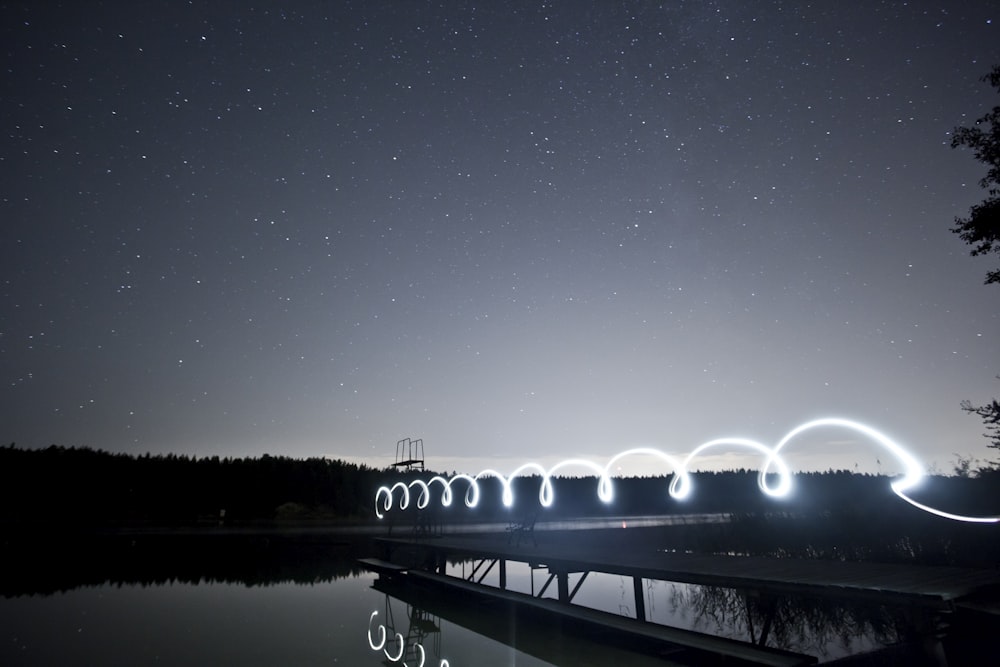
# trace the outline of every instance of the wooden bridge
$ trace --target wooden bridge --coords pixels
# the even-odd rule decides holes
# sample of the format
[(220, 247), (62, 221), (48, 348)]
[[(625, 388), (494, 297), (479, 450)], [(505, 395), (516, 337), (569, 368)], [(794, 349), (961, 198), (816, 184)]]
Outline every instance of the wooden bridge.
[[(646, 622), (642, 579), (724, 587), (762, 596), (786, 595), (831, 598), (905, 608), (912, 619), (917, 633), (926, 636), (930, 652), (942, 654), (929, 664), (945, 664), (939, 642), (943, 619), (962, 609), (1000, 619), (1000, 571), (947, 567), (676, 553), (660, 548), (639, 530), (617, 530), (553, 532), (545, 534), (540, 544), (526, 540), (514, 541), (506, 534), (449, 536), (427, 539), (379, 538), (383, 559), (368, 559), (365, 565), (388, 578), (408, 577), (421, 585), (448, 588), (571, 616), (579, 621), (660, 638), (664, 642), (730, 658), (738, 664), (790, 665), (815, 663), (815, 658), (765, 647), (770, 619), (766, 619), (758, 643), (739, 642)], [(633, 579), (636, 619), (630, 619), (573, 605), (574, 597), (590, 573), (605, 573)], [(507, 563), (516, 561), (548, 572), (543, 584), (529, 595), (507, 590)], [(447, 562), (473, 562), (471, 573), (463, 579), (446, 575)], [(488, 572), (498, 572), (499, 587), (482, 584)], [(552, 583), (556, 584), (556, 599), (542, 599)]]

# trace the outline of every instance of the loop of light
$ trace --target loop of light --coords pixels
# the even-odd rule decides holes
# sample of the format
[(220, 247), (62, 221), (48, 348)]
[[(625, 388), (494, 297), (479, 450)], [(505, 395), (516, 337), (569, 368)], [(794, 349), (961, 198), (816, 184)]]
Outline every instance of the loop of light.
[[(371, 613), (368, 624), (368, 641), (370, 648), (374, 651), (382, 651), (387, 659), (391, 662), (400, 662), (405, 654), (406, 641), (400, 633), (396, 632), (394, 638), (399, 648), (398, 654), (391, 654), (386, 646), (387, 642), (388, 632), (384, 624), (379, 623), (377, 632), (379, 638), (377, 641), (372, 638), (372, 622), (378, 615), (378, 611), (376, 610)], [(415, 643), (414, 645), (419, 655), (419, 664), (415, 667), (424, 667), (426, 658), (425, 651), (421, 643)], [(449, 662), (445, 659), (441, 659), (438, 667), (449, 667)], [(403, 662), (403, 666), (406, 667), (407, 663)]]
[(479, 488), (477, 480), (484, 473), (480, 473), (476, 478), (463, 474), (458, 474), (449, 479), (438, 476), (434, 476), (428, 483), (418, 479), (407, 483), (397, 482), (391, 486), (380, 486), (376, 492), (375, 499), (375, 512), (379, 519), (385, 518), (383, 513), (392, 509), (394, 502), (394, 493), (398, 488), (400, 492), (399, 509), (405, 509), (409, 506), (411, 499), (410, 488), (417, 487), (420, 491), (416, 503), (417, 509), (424, 509), (430, 502), (430, 487), (437, 481), (443, 488), (441, 498), (442, 506), (450, 506), (452, 501), (452, 484), (458, 481), (465, 481), (468, 485), (464, 500), (467, 507), (472, 508), (478, 504), (479, 496)]
[[(943, 511), (918, 502), (906, 494), (924, 479), (925, 473), (920, 463), (899, 444), (875, 429), (861, 423), (841, 418), (822, 418), (799, 425), (788, 433), (773, 448), (747, 438), (723, 438), (709, 441), (698, 446), (681, 461), (655, 448), (634, 448), (615, 454), (604, 467), (586, 459), (565, 459), (548, 469), (536, 462), (525, 463), (506, 476), (493, 469), (486, 469), (473, 476), (459, 474), (449, 479), (436, 476), (426, 483), (420, 480), (379, 487), (375, 495), (375, 511), (380, 520), (393, 507), (395, 490), (400, 489), (398, 507), (405, 510), (410, 504), (410, 489), (417, 486), (420, 490), (416, 507), (423, 510), (430, 502), (430, 486), (436, 482), (443, 487), (441, 499), (442, 506), (450, 506), (452, 498), (452, 484), (460, 480), (467, 483), (465, 505), (472, 509), (478, 504), (479, 494), (478, 480), (487, 477), (497, 478), (502, 486), (502, 502), (505, 507), (512, 507), (514, 500), (512, 485), (514, 479), (538, 473), (542, 480), (539, 491), (539, 501), (542, 507), (550, 507), (554, 501), (553, 476), (562, 469), (573, 467), (588, 469), (598, 475), (597, 495), (605, 504), (614, 500), (611, 472), (617, 462), (630, 456), (642, 455), (658, 457), (675, 472), (668, 488), (669, 495), (678, 501), (687, 498), (691, 493), (690, 462), (709, 449), (724, 447), (738, 447), (751, 449), (763, 455), (765, 460), (758, 473), (758, 486), (764, 494), (774, 498), (786, 497), (792, 489), (792, 472), (779, 453), (793, 439), (808, 430), (823, 427), (840, 427), (863, 434), (892, 453), (904, 468), (904, 475), (890, 484), (891, 489), (902, 499), (920, 510), (951, 520), (981, 523), (1000, 523), (1000, 516), (964, 516)], [(777, 484), (771, 487), (767, 476), (773, 472), (777, 475)]]
[(373, 651), (381, 650), (385, 645), (387, 638), (387, 632), (385, 627), (382, 623), (378, 625), (379, 636), (378, 643), (372, 639), (372, 622), (378, 614), (378, 610), (371, 612), (368, 628), (368, 639), (370, 647)]

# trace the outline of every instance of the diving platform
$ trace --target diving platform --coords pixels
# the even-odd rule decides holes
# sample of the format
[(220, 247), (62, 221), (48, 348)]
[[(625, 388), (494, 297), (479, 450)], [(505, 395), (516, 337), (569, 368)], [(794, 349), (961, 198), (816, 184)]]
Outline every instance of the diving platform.
[(423, 439), (414, 439), (407, 437), (397, 441), (396, 448), (395, 462), (391, 465), (399, 470), (404, 471), (423, 471), (425, 465)]

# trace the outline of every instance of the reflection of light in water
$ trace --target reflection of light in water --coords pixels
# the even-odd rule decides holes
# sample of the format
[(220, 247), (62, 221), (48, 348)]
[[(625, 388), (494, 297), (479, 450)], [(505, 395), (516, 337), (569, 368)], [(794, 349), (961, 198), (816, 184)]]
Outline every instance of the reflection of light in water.
[[(780, 455), (781, 450), (795, 437), (808, 430), (821, 427), (839, 427), (859, 432), (891, 452), (903, 466), (905, 474), (889, 485), (901, 499), (922, 510), (944, 518), (958, 521), (992, 523), (1000, 521), (998, 516), (973, 517), (949, 513), (918, 502), (906, 494), (923, 480), (925, 473), (919, 462), (901, 446), (880, 432), (859, 422), (838, 418), (825, 418), (808, 422), (793, 429), (773, 448), (745, 438), (722, 438), (700, 444), (682, 462), (657, 449), (647, 448), (629, 449), (614, 455), (603, 468), (594, 462), (582, 459), (566, 459), (547, 469), (535, 462), (523, 464), (506, 477), (494, 469), (486, 469), (473, 476), (458, 474), (448, 480), (436, 475), (428, 482), (418, 480), (379, 487), (375, 495), (375, 512), (380, 519), (393, 507), (397, 489), (399, 493), (398, 507), (405, 510), (410, 504), (410, 488), (420, 489), (416, 504), (418, 509), (425, 509), (430, 502), (431, 488), (436, 482), (442, 487), (441, 504), (449, 507), (452, 501), (452, 484), (465, 484), (465, 506), (475, 508), (479, 499), (479, 479), (490, 477), (498, 479), (502, 486), (502, 502), (505, 507), (511, 507), (514, 501), (512, 483), (515, 478), (537, 474), (542, 478), (539, 494), (540, 505), (550, 507), (555, 500), (551, 477), (564, 468), (585, 468), (599, 476), (597, 495), (605, 504), (614, 500), (611, 470), (618, 469), (617, 462), (631, 456), (653, 456), (665, 462), (675, 473), (669, 485), (669, 495), (678, 501), (687, 498), (691, 493), (690, 462), (709, 449), (740, 447), (752, 449), (764, 455), (764, 463), (758, 474), (758, 486), (765, 495), (777, 498), (789, 496), (792, 485), (790, 469)], [(766, 478), (771, 472), (777, 475), (777, 484), (773, 487)]]
[[(380, 612), (376, 610), (371, 613), (368, 624), (368, 641), (370, 648), (374, 651), (381, 650), (390, 662), (401, 662), (405, 653), (406, 642), (401, 633), (395, 632), (394, 640), (398, 647), (398, 653), (392, 654), (387, 646), (387, 640), (388, 632), (384, 624), (379, 623), (377, 628), (378, 640), (373, 639), (372, 632), (372, 623)], [(425, 667), (426, 653), (421, 643), (415, 643), (414, 647), (419, 656), (419, 661), (415, 667)], [(437, 667), (450, 667), (448, 660), (442, 658)], [(403, 667), (408, 667), (406, 662), (402, 662)]]
[(371, 623), (378, 614), (378, 610), (372, 612), (369, 620), (368, 633), (368, 639), (370, 647), (374, 651), (381, 650), (384, 646), (386, 642), (386, 629), (384, 625), (379, 624), (380, 640), (376, 643), (372, 638), (371, 627)]

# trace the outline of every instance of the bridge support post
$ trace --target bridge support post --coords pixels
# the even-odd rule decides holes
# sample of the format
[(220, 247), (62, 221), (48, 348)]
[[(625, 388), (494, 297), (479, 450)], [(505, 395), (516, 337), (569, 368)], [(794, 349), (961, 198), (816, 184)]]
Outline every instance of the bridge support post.
[(506, 559), (499, 559), (499, 586), (501, 590), (506, 590), (507, 586), (507, 578)]
[(640, 621), (646, 621), (643, 590), (641, 577), (635, 576), (633, 579), (633, 585), (635, 601), (636, 619)]
[(570, 601), (569, 597), (568, 576), (568, 572), (564, 571), (557, 572), (558, 598), (560, 602), (569, 603)]

